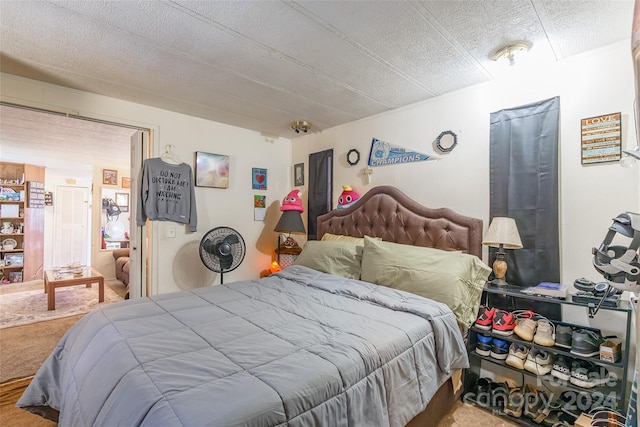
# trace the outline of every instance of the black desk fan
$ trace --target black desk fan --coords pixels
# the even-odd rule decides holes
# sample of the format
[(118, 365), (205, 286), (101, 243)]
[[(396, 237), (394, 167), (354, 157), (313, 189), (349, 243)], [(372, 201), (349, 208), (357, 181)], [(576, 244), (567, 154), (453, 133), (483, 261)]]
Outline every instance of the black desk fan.
[(207, 232), (203, 237), (200, 243), (199, 250), (200, 257), (204, 265), (209, 269), (220, 274), (221, 284), (223, 284), (223, 274), (233, 270), (238, 267), (245, 257), (246, 249), (244, 240), (240, 234), (235, 230), (229, 227), (216, 227)]

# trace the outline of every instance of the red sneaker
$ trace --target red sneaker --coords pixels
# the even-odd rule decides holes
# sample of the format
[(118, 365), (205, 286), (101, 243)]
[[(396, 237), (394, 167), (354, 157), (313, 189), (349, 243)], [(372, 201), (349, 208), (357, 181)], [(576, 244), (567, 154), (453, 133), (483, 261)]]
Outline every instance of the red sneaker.
[(501, 335), (512, 335), (515, 324), (515, 316), (511, 312), (503, 310), (496, 309), (492, 324), (492, 329), (494, 333)]
[(483, 330), (489, 330), (492, 328), (492, 324), (496, 309), (485, 306), (480, 306), (478, 316), (475, 322), (476, 327)]

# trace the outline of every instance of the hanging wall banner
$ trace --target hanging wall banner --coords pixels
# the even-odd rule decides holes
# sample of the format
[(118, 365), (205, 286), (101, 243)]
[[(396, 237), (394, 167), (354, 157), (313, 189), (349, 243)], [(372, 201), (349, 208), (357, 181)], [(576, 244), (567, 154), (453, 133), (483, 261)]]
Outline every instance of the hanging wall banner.
[(429, 160), (438, 160), (438, 158), (433, 156), (428, 155), (409, 150), (405, 148), (398, 146), (373, 138), (368, 163), (369, 166), (382, 166), (396, 164), (417, 162)]

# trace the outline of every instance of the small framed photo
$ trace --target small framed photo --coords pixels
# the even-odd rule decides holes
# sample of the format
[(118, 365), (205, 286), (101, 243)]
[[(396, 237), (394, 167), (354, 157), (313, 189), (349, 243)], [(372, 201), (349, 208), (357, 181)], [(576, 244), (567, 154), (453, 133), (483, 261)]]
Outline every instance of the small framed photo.
[(119, 207), (121, 212), (128, 212), (129, 210), (129, 194), (127, 193), (115, 193), (115, 202), (118, 207)]
[(131, 178), (129, 177), (122, 177), (121, 186), (124, 189), (129, 189), (131, 186)]
[(10, 272), (9, 275), (9, 280), (11, 283), (15, 283), (22, 282), (22, 272)]
[(195, 176), (196, 186), (218, 188), (229, 188), (229, 175), (230, 171), (229, 164), (229, 156), (202, 152), (196, 152), (196, 161)]
[(304, 163), (294, 164), (294, 186), (303, 186), (304, 184)]
[(267, 169), (257, 168), (252, 168), (252, 189), (257, 190), (267, 190)]
[(103, 169), (103, 184), (110, 185), (117, 185), (118, 183), (118, 174), (117, 170)]

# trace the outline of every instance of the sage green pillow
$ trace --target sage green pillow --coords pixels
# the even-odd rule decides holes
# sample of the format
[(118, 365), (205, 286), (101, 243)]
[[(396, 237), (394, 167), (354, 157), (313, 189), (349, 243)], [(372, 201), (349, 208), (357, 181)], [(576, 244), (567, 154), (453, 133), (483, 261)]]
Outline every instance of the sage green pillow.
[(296, 259), (293, 265), (302, 265), (323, 272), (347, 278), (356, 279), (360, 279), (363, 246), (352, 242), (340, 240), (329, 240), (325, 241), (308, 241), (304, 246), (302, 251)]
[[(333, 240), (338, 240), (347, 241), (359, 244), (360, 245), (364, 245), (364, 239), (362, 238), (355, 237), (344, 235), (337, 235), (329, 233), (324, 233), (321, 239), (321, 241)], [(377, 237), (374, 239), (381, 240), (383, 240), (381, 238)]]
[(417, 294), (445, 304), (452, 310), (460, 324), (467, 328), (474, 322), (478, 311), (482, 291), (491, 269), (477, 257), (473, 255), (430, 248), (406, 245), (376, 240), (365, 237), (362, 264), (361, 280)]

